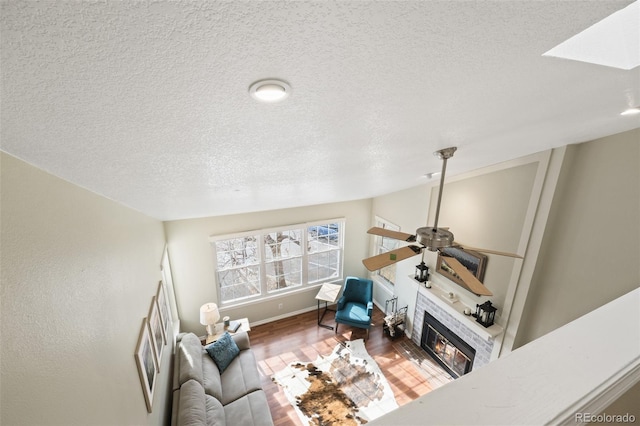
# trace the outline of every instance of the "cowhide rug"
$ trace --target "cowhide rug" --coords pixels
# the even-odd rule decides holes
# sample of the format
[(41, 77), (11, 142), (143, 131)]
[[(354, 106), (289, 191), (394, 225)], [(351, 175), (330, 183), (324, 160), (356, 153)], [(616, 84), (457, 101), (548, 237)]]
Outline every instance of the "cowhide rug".
[(282, 387), (289, 401), (294, 407), (304, 425), (357, 425), (364, 424), (398, 407), (392, 390), (377, 364), (367, 353), (363, 340), (358, 340), (338, 344), (329, 356), (320, 356), (313, 362), (294, 362), (281, 371), (274, 374), (271, 379)]

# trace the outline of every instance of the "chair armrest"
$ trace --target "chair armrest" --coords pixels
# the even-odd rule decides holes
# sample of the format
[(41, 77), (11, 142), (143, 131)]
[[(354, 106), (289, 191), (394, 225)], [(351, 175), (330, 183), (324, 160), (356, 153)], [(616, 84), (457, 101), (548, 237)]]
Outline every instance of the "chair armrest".
[(343, 309), (346, 302), (346, 298), (343, 296), (341, 296), (338, 301), (337, 304), (337, 310), (341, 310)]
[(367, 312), (370, 317), (372, 315), (373, 307), (373, 302), (369, 301), (367, 304)]

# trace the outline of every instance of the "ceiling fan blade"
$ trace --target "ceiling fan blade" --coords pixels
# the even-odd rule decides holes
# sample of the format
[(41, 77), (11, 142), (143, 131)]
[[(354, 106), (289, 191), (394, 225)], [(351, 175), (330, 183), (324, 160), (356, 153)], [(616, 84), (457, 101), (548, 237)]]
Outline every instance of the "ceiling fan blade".
[(463, 265), (456, 259), (452, 257), (444, 257), (444, 261), (449, 265), (464, 282), (469, 289), (469, 290), (478, 295), (492, 296), (494, 294), (487, 288)]
[(421, 247), (413, 245), (410, 245), (386, 252), (363, 260), (363, 263), (369, 271), (374, 271), (393, 264), (397, 262), (414, 256), (422, 251)]
[(416, 242), (416, 236), (411, 234), (405, 233), (384, 228), (376, 227), (371, 227), (367, 232), (367, 233), (379, 236), (386, 237), (408, 242)]
[(480, 252), (484, 253), (510, 257), (523, 259), (523, 256), (513, 253), (499, 251), (481, 248), (472, 247), (458, 241), (457, 240), (454, 244), (464, 249), (466, 249)]

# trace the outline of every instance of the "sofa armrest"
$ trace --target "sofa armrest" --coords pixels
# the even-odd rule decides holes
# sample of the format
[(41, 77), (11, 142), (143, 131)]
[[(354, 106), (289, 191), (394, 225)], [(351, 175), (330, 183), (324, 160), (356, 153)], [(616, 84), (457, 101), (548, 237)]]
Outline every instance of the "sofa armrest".
[(243, 350), (250, 349), (250, 341), (248, 335), (246, 331), (243, 331), (236, 333), (231, 336), (237, 345), (240, 350)]
[(341, 310), (343, 309), (346, 302), (346, 300), (345, 296), (341, 296), (338, 301), (337, 304), (337, 310)]
[(373, 302), (369, 301), (367, 304), (367, 313), (370, 317), (372, 316), (373, 308)]

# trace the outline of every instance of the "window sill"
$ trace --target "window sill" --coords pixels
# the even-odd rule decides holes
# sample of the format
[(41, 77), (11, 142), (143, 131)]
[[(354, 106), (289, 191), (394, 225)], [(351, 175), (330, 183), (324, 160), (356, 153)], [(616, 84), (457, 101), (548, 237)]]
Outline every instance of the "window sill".
[(220, 303), (220, 309), (222, 310), (250, 306), (284, 298), (289, 296), (312, 291), (320, 288), (324, 283), (342, 283), (345, 278), (338, 278), (331, 281), (327, 281), (315, 284), (303, 286), (294, 290), (285, 291), (258, 298), (237, 302)]

